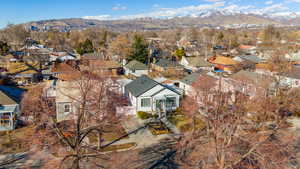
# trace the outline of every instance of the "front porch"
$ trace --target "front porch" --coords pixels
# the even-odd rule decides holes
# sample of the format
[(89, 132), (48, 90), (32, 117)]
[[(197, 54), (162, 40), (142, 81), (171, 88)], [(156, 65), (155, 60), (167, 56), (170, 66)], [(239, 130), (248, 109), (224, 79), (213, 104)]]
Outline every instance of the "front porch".
[(16, 117), (15, 113), (11, 112), (0, 112), (0, 131), (6, 131), (15, 129), (16, 119)]

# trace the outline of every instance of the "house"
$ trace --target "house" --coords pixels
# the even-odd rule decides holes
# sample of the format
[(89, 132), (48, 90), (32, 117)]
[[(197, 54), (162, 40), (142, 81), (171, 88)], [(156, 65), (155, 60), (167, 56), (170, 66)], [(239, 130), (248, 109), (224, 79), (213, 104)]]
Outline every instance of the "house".
[(241, 51), (247, 54), (253, 55), (256, 54), (256, 48), (257, 50), (256, 46), (246, 45), (240, 45), (239, 48)]
[(280, 84), (283, 86), (285, 86), (293, 88), (300, 87), (300, 68), (293, 67), (291, 70), (284, 73), (282, 74), (284, 75), (277, 75), (277, 78), (280, 79)]
[(259, 73), (242, 70), (230, 76), (229, 78), (233, 86), (235, 91), (242, 93), (248, 96), (253, 97), (264, 92), (268, 92), (267, 91), (272, 83), (273, 83), (273, 79), (271, 76), (263, 74), (259, 74)]
[(103, 53), (99, 52), (95, 52), (93, 53), (88, 53), (81, 56), (80, 61), (81, 59), (81, 64), (86, 65), (84, 66), (89, 66), (90, 64), (91, 63), (92, 63), (97, 60), (105, 60), (105, 57)]
[(1, 89), (0, 92), (0, 131), (5, 131), (12, 130), (16, 128), (17, 117), (20, 116), (20, 109), (19, 105), (12, 97), (8, 95)]
[(213, 70), (213, 64), (212, 64), (208, 62), (203, 58), (199, 57), (185, 57), (183, 56), (180, 62), (180, 64), (184, 66), (185, 68), (194, 72), (200, 70)]
[(244, 69), (254, 69), (256, 64), (260, 63), (261, 61), (262, 60), (255, 55), (239, 55), (241, 56), (237, 56), (232, 59), (238, 62), (240, 62), (240, 63)]
[(160, 72), (166, 72), (164, 71), (173, 72), (183, 72), (184, 68), (183, 66), (179, 64), (175, 61), (166, 59), (161, 59), (159, 60), (155, 63), (154, 63), (151, 65), (153, 70)]
[(217, 71), (227, 72), (227, 73), (231, 74), (237, 71), (240, 67), (239, 62), (236, 61), (231, 58), (222, 56), (214, 56), (216, 57), (211, 57), (208, 61), (214, 65), (214, 70)]
[(89, 63), (89, 66), (81, 65), (80, 66), (80, 70), (82, 71), (86, 70), (96, 74), (100, 73), (108, 75), (112, 75), (116, 76), (120, 71), (118, 70), (121, 70), (121, 66), (118, 62), (111, 60), (94, 60), (94, 61)]
[(138, 61), (134, 60), (131, 61), (127, 64), (126, 64), (124, 68), (125, 70), (125, 74), (127, 75), (131, 74), (137, 77), (144, 75), (147, 75), (149, 71), (147, 70), (149, 70), (148, 66), (147, 66), (144, 64)]
[(194, 73), (193, 73), (189, 75), (188, 75), (182, 79), (180, 80), (179, 87), (181, 89), (184, 91), (184, 94), (189, 95), (193, 93), (193, 88), (192, 84), (196, 82), (199, 78), (201, 74), (201, 73), (196, 72)]
[(161, 113), (172, 111), (179, 107), (181, 95), (178, 91), (168, 86), (162, 84), (156, 81), (151, 79), (145, 75), (142, 75), (142, 76), (131, 82), (125, 86), (125, 94), (128, 99), (129, 99), (132, 106), (135, 107), (136, 112), (141, 111), (153, 113), (159, 113), (160, 117), (162, 115)]

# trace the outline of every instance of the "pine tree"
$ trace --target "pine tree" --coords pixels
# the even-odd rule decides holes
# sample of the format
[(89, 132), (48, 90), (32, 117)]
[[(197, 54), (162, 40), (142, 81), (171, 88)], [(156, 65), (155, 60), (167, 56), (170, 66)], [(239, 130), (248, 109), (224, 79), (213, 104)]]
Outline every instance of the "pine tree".
[(132, 45), (132, 52), (130, 56), (127, 58), (130, 60), (136, 60), (143, 63), (146, 63), (148, 56), (148, 45), (145, 40), (143, 36), (139, 35), (135, 35), (134, 37), (134, 41)]

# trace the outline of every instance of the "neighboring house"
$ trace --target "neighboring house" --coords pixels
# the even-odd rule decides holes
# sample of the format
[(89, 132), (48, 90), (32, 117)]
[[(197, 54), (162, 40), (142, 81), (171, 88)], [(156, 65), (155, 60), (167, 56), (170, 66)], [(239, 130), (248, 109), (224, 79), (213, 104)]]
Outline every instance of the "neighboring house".
[(232, 59), (234, 60), (241, 63), (242, 67), (245, 69), (254, 69), (256, 64), (260, 63), (261, 61), (261, 59), (254, 55), (239, 55), (241, 56), (237, 56)]
[(20, 108), (18, 103), (10, 96), (9, 96), (1, 90), (0, 91), (0, 131), (5, 131), (12, 130), (16, 128), (17, 117), (20, 116)]
[(203, 58), (199, 57), (185, 57), (183, 56), (180, 62), (180, 64), (184, 66), (185, 68), (194, 72), (200, 70), (213, 70), (213, 64), (212, 64), (208, 62)]
[(70, 60), (76, 60), (76, 56), (67, 52), (54, 52), (50, 54), (50, 61), (51, 61), (53, 62), (58, 60), (62, 62)]
[(65, 63), (57, 63), (55, 64), (51, 67), (51, 72), (53, 76), (59, 79), (63, 80), (67, 80), (70, 76), (73, 77), (75, 73), (77, 76), (79, 73), (80, 72), (76, 69), (76, 65), (72, 65)]
[(239, 48), (242, 52), (252, 55), (256, 54), (256, 48), (257, 50), (256, 46), (246, 45), (240, 45)]
[(299, 52), (288, 54), (285, 55), (285, 58), (297, 65), (300, 65), (300, 50)]
[(55, 83), (57, 83), (55, 87), (55, 88), (50, 89), (50, 91), (48, 91), (48, 94), (52, 95), (52, 93), (55, 97), (56, 109), (56, 117), (58, 122), (66, 120), (70, 120), (75, 118), (76, 107), (79, 103), (76, 102), (76, 101), (80, 96), (80, 92), (78, 89), (78, 85), (76, 85), (76, 83), (72, 81), (60, 81), (60, 80)]
[(239, 70), (240, 67), (239, 62), (236, 61), (231, 58), (222, 56), (215, 56), (217, 57), (213, 57), (209, 59), (209, 62), (213, 64), (214, 66), (214, 70), (217, 71), (227, 72), (227, 73), (231, 74)]
[(266, 92), (268, 91), (270, 86), (273, 82), (273, 78), (270, 76), (253, 72), (242, 70), (230, 76), (229, 78), (231, 82), (234, 87), (234, 90), (248, 96), (253, 97), (257, 95), (257, 94), (261, 94)]
[(163, 72), (167, 71), (170, 72), (182, 72), (184, 69), (184, 67), (176, 62), (177, 61), (174, 61), (166, 59), (161, 59), (159, 60), (155, 63), (152, 64), (152, 69), (156, 71)]
[(162, 114), (160, 113), (166, 113), (164, 112), (172, 111), (179, 107), (181, 95), (178, 91), (170, 87), (157, 82), (144, 75), (134, 80), (125, 86), (125, 94), (129, 99), (133, 107), (135, 107), (136, 112), (141, 111), (153, 113), (159, 113), (160, 117)]
[(104, 60), (106, 59), (103, 53), (101, 52), (95, 52), (93, 53), (88, 53), (81, 56), (80, 61), (81, 59), (81, 64), (86, 65), (84, 66), (88, 66), (95, 61), (100, 60)]
[(193, 73), (189, 75), (188, 75), (181, 80), (180, 81), (179, 88), (183, 90), (184, 92), (184, 94), (189, 95), (191, 95), (193, 92), (193, 88), (192, 84), (196, 82), (197, 82), (197, 81), (199, 78), (201, 74), (202, 73), (199, 73), (195, 72), (197, 73)]
[(80, 66), (80, 70), (82, 71), (86, 70), (97, 74), (97, 73), (101, 73), (107, 75), (117, 75), (121, 67), (121, 66), (118, 62), (111, 60), (94, 60), (94, 61), (89, 63), (89, 66), (81, 65)]
[(274, 74), (272, 72), (273, 69), (271, 64), (267, 63), (259, 63), (255, 65), (255, 72), (261, 74), (270, 75)]
[(277, 76), (278, 79), (280, 79), (280, 84), (284, 86), (287, 86), (293, 88), (300, 87), (300, 68), (293, 68), (292, 70), (288, 71), (282, 75), (281, 76)]
[(134, 60), (132, 61), (131, 61), (127, 64), (126, 64), (124, 68), (125, 70), (125, 74), (127, 75), (131, 74), (138, 77), (143, 75), (147, 75), (149, 72), (149, 67), (144, 64), (138, 61)]

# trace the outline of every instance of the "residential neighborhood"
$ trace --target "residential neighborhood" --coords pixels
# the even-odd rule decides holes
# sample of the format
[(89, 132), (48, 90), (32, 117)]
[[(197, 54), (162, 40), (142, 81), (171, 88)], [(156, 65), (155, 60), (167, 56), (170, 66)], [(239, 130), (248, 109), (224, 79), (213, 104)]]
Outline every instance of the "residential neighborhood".
[[(201, 18), (207, 16), (163, 18), (158, 18), (160, 27), (155, 27), (155, 18), (134, 18), (126, 28), (116, 31), (117, 27), (129, 21), (120, 19), (106, 20), (104, 15), (102, 27), (94, 23), (92, 16), (79, 26), (72, 26), (71, 21), (81, 24), (77, 19), (63, 20), (55, 19), (53, 25), (46, 24), (51, 21), (41, 21), (23, 24), (9, 25), (0, 29), (0, 169), (21, 168), (57, 168), (92, 169), (96, 168), (119, 169), (266, 169), (295, 169), (300, 167), (299, 145), (300, 137), (300, 31), (298, 26), (276, 24), (274, 18), (270, 24), (227, 24), (219, 25), (207, 24), (190, 27), (186, 20), (191, 21), (196, 18), (203, 22)], [(115, 12), (128, 9), (119, 4), (114, 8)], [(253, 18), (258, 16), (239, 13), (239, 17)], [(226, 13), (224, 8), (223, 13), (212, 14), (215, 19)], [(168, 27), (164, 22), (171, 21), (177, 24)], [(164, 10), (157, 3), (154, 8)], [(220, 1), (205, 1), (209, 3), (216, 3)], [(181, 22), (181, 27), (175, 26)], [(114, 25), (109, 28), (108, 23)]]

